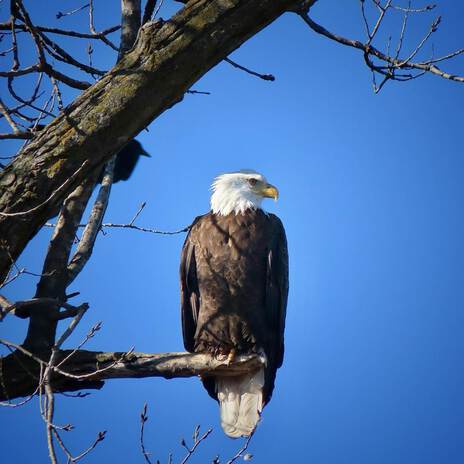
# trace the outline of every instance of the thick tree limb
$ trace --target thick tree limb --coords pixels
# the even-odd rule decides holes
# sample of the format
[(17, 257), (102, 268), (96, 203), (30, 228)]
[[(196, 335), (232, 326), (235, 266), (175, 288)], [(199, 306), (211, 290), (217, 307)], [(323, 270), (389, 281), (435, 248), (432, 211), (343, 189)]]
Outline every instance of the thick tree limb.
[(43, 267), (42, 275), (37, 287), (35, 297), (44, 303), (39, 303), (30, 314), (28, 330), (24, 345), (30, 350), (43, 350), (51, 348), (55, 342), (56, 330), (59, 318), (59, 309), (61, 305), (54, 305), (42, 300), (56, 299), (60, 301), (66, 301), (66, 289), (68, 285), (68, 279), (67, 264), (78, 225), (92, 192), (97, 176), (93, 174), (80, 185), (74, 189), (64, 202), (58, 218), (56, 227), (53, 233)]
[[(167, 22), (150, 22), (142, 27), (135, 45), (109, 73), (78, 97), (64, 112), (37, 135), (2, 173), (0, 180), (0, 235), (4, 241), (0, 253), (0, 282), (4, 279), (12, 263), (9, 254), (16, 259), (29, 241), (70, 191), (94, 170), (99, 168), (117, 151), (155, 118), (182, 99), (183, 94), (204, 74), (247, 40), (282, 14), (299, 3), (294, 0), (192, 0), (178, 13)], [(77, 171), (76, 179), (58, 192), (59, 187)], [(3, 213), (17, 213), (14, 217)]]
[(119, 51), (119, 60), (134, 44), (141, 25), (141, 0), (121, 0), (122, 20), (121, 35), (121, 39)]
[[(50, 382), (54, 392), (72, 391), (90, 388), (101, 388), (104, 381), (109, 379), (155, 377), (171, 378), (216, 375), (237, 375), (256, 370), (262, 366), (262, 359), (257, 355), (239, 356), (229, 365), (226, 360), (219, 360), (207, 354), (175, 353), (147, 354), (143, 353), (103, 352), (96, 352), (81, 350), (74, 353), (70, 350), (56, 351), (53, 370)], [(0, 400), (9, 400), (32, 394), (36, 391), (39, 377), (40, 365), (46, 368), (50, 354), (37, 354), (33, 357), (16, 352), (2, 359), (0, 375), (2, 379), (0, 383)], [(60, 364), (69, 354), (73, 354), (68, 360)], [(64, 372), (69, 375), (63, 375), (58, 372)]]

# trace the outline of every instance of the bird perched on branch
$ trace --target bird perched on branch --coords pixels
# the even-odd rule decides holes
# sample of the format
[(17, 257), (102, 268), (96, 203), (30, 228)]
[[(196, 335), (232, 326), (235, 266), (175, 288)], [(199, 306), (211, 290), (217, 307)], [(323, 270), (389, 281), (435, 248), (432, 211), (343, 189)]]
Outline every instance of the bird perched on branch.
[(254, 171), (241, 171), (221, 175), (215, 179), (212, 186), (211, 211), (195, 219), (183, 246), (180, 269), (182, 328), (185, 348), (191, 352), (206, 352), (232, 360), (236, 355), (255, 353), (262, 356), (265, 365), (259, 371), (238, 376), (206, 377), (201, 380), (209, 394), (219, 402), (222, 428), (229, 437), (249, 436), (257, 426), (263, 406), (271, 399), (277, 369), (282, 365), (284, 350), (284, 331), (288, 289), (288, 256), (285, 232), (279, 217), (261, 210), (261, 203), (264, 198), (278, 198), (277, 188), (268, 183), (264, 176)]
[[(116, 155), (113, 178), (113, 183), (116, 183), (120, 181), (125, 181), (129, 179), (133, 172), (140, 157), (140, 156), (151, 157), (151, 155), (144, 150), (140, 142), (135, 139), (130, 140)], [(101, 183), (104, 172), (104, 167), (97, 182)]]

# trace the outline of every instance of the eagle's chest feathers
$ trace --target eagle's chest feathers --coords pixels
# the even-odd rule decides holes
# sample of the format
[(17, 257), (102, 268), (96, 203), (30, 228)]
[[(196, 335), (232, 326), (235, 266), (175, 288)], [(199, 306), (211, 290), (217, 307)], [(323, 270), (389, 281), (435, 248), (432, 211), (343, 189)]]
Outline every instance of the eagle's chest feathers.
[[(217, 345), (234, 346), (240, 350), (246, 350), (256, 346), (256, 336), (263, 329), (261, 317), (265, 303), (265, 287), (267, 276), (267, 259), (271, 235), (268, 215), (259, 210), (241, 214), (231, 214), (226, 216), (211, 214), (203, 218), (196, 234), (198, 240), (195, 245), (195, 255), (199, 288), (201, 297), (200, 301), (199, 322), (197, 329), (198, 338), (197, 342), (204, 347)], [(214, 338), (209, 337), (211, 333), (215, 334)]]
[(204, 223), (200, 234), (204, 239), (199, 243), (202, 255), (214, 268), (217, 272), (226, 270), (225, 279), (228, 273), (233, 272), (234, 279), (242, 280), (250, 272), (255, 272), (257, 268), (264, 266), (270, 238), (267, 225), (267, 215), (261, 211), (250, 211), (244, 214), (232, 214), (225, 216), (211, 214), (211, 220)]

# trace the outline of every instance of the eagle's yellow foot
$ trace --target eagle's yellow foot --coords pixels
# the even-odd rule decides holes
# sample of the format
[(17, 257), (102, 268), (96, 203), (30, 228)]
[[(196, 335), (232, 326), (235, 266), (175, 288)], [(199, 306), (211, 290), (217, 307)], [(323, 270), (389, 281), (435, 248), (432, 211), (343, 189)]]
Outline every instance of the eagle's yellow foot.
[(219, 361), (222, 362), (226, 361), (228, 359), (228, 355), (221, 353), (219, 353), (214, 355), (214, 358)]
[(229, 365), (235, 360), (236, 356), (236, 351), (235, 349), (231, 349), (227, 357), (227, 359), (226, 364)]

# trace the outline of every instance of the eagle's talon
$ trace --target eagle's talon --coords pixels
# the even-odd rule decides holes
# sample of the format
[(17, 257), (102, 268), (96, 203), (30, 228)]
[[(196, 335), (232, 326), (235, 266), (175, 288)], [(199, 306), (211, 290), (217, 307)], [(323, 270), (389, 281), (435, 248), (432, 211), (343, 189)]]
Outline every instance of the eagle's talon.
[(229, 365), (234, 361), (235, 361), (236, 355), (236, 351), (235, 349), (231, 349), (231, 350), (227, 356), (226, 364)]
[(268, 367), (268, 359), (264, 351), (262, 350), (260, 350), (258, 354), (259, 357), (262, 364), (266, 367)]
[(218, 353), (213, 356), (218, 360), (218, 361), (223, 362), (228, 360), (228, 355), (223, 353)]

